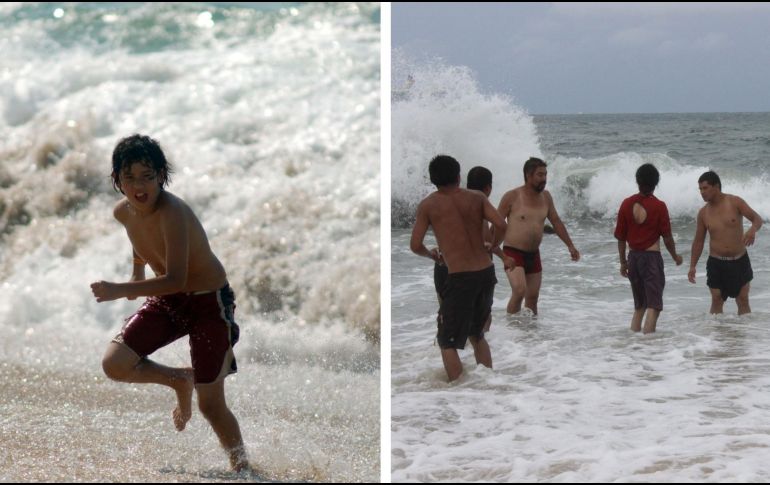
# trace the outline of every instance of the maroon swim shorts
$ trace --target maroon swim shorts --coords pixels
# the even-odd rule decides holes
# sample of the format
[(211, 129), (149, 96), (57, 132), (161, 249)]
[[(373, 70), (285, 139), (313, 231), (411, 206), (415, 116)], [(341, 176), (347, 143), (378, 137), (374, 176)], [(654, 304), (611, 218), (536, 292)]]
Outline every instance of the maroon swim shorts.
[(524, 268), (526, 274), (534, 274), (542, 272), (542, 265), (539, 250), (532, 252), (528, 252), (509, 246), (503, 246), (503, 250), (504, 254), (514, 259), (516, 263), (516, 265)]
[(663, 294), (665, 283), (664, 265), (661, 253), (657, 251), (641, 251), (631, 250), (628, 255), (628, 277), (631, 284), (635, 309), (649, 308), (661, 311), (663, 306)]
[(113, 341), (127, 346), (142, 358), (188, 334), (195, 384), (212, 383), (225, 376), (237, 372), (237, 367), (232, 348), (239, 339), (239, 328), (234, 320), (235, 299), (234, 294), (228, 284), (219, 290), (202, 293), (181, 293), (148, 298), (141, 308), (127, 320), (120, 334)]

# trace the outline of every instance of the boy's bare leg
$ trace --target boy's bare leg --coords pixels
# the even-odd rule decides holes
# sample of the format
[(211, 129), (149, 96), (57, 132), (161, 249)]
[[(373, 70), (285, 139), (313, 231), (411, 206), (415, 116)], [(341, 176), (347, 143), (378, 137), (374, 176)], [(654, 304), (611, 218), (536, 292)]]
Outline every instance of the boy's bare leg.
[(474, 354), (477, 364), (481, 364), (489, 368), (492, 368), (492, 361), (491, 352), (488, 343), (484, 337), (479, 338), (477, 337), (468, 337), (472, 345), (474, 350)]
[(645, 308), (635, 309), (632, 319), (631, 324), (631, 329), (633, 332), (637, 332), (641, 331), (642, 321), (645, 312)]
[(723, 309), (724, 301), (721, 296), (721, 290), (717, 289), (710, 288), (711, 298), (711, 303), (710, 314), (719, 314), (723, 313)]
[(457, 349), (451, 348), (441, 349), (442, 360), (450, 382), (451, 382), (459, 378), (462, 373), (463, 367)]
[(645, 334), (652, 333), (656, 331), (656, 323), (659, 317), (660, 311), (652, 308), (647, 308), (646, 312), (646, 316), (645, 320), (643, 333)]
[(154, 383), (171, 387), (176, 392), (178, 404), (173, 413), (173, 420), (177, 430), (182, 432), (192, 415), (192, 395), (194, 387), (192, 368), (174, 368), (163, 366), (145, 358), (141, 358), (125, 345), (114, 342), (110, 342), (102, 361), (103, 370), (108, 377), (121, 382), (140, 383)]
[(738, 307), (738, 315), (742, 315), (744, 314), (751, 313), (749, 302), (749, 297), (750, 283), (746, 283), (741, 289), (738, 296), (736, 298), (736, 303)]
[(526, 283), (525, 300), (525, 307), (528, 308), (536, 315), (538, 314), (538, 310), (537, 306), (542, 280), (542, 272), (526, 275), (525, 276)]
[(507, 312), (510, 314), (514, 314), (519, 312), (526, 293), (527, 287), (524, 269), (523, 267), (518, 266), (511, 271), (504, 271), (509, 281), (512, 290), (512, 294), (507, 307)]
[(224, 377), (213, 383), (207, 384), (197, 384), (195, 388), (197, 392), (199, 409), (210, 424), (217, 435), (222, 446), (228, 454), (231, 467), (235, 472), (252, 471), (247, 458), (238, 422), (226, 404), (224, 389)]

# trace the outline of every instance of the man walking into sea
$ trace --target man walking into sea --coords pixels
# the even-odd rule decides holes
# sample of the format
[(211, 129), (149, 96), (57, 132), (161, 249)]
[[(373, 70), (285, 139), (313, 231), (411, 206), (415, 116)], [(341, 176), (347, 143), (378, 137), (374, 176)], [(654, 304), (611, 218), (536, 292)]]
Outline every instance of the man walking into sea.
[(499, 214), (506, 218), (508, 226), (505, 235), (503, 253), (516, 261), (516, 267), (510, 271), (505, 271), (513, 291), (507, 307), (507, 313), (518, 313), (521, 309), (522, 301), (534, 314), (538, 313), (537, 305), (542, 279), (542, 268), (539, 249), (544, 231), (544, 222), (546, 218), (550, 221), (556, 234), (567, 245), (572, 261), (579, 261), (580, 254), (573, 244), (565, 227), (556, 210), (550, 193), (545, 190), (547, 178), (547, 165), (542, 159), (532, 157), (524, 163), (524, 185), (509, 191), (502, 197), (498, 210)]
[[(431, 161), (429, 166), (430, 180), (438, 189), (419, 203), (409, 248), (416, 254), (438, 262), (442, 255), (449, 272), (448, 278), (442, 289), (437, 338), (449, 381), (453, 381), (460, 377), (463, 368), (457, 349), (463, 349), (468, 338), (474, 348), (476, 362), (491, 368), (492, 364), (491, 352), (484, 336), (484, 326), (490, 314), (494, 287), (497, 282), (489, 248), (484, 242), (483, 231), (485, 221), (491, 222), (495, 229), (495, 238), (491, 247), (498, 247), (508, 226), (482, 192), (460, 188), (460, 165), (454, 158), (440, 154)], [(428, 228), (432, 228), (441, 251), (440, 256), (438, 249), (428, 250), (423, 243)]]

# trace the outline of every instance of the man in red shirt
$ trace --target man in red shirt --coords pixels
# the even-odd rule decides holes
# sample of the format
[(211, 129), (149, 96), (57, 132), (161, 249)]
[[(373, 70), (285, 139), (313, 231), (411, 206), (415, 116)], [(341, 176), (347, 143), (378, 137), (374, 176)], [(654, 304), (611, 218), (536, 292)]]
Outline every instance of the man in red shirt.
[[(672, 236), (669, 216), (666, 204), (655, 197), (653, 192), (659, 181), (659, 171), (650, 163), (639, 166), (635, 176), (640, 192), (625, 199), (622, 203), (619, 211), (614, 235), (617, 240), (620, 259), (620, 274), (630, 279), (635, 309), (631, 324), (631, 330), (637, 332), (641, 330), (641, 322), (647, 312), (643, 330), (645, 334), (655, 332), (657, 320), (662, 309), (662, 297), (665, 284), (665, 277), (659, 239), (662, 235), (666, 248), (678, 266), (682, 264), (682, 257), (676, 252), (675, 243)], [(630, 249), (626, 260), (626, 248), (627, 242)]]

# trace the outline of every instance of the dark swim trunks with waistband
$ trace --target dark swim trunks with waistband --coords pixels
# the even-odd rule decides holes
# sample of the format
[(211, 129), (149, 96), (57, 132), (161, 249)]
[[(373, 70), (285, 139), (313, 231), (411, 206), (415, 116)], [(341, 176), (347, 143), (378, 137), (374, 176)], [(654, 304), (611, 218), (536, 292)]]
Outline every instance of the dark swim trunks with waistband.
[(232, 348), (239, 339), (239, 326), (234, 322), (235, 296), (229, 284), (218, 290), (199, 293), (180, 293), (149, 298), (135, 314), (128, 318), (121, 332), (113, 341), (127, 346), (142, 358), (186, 335), (190, 337), (189, 341), (195, 384), (215, 382), (220, 378), (238, 371)]
[(628, 254), (628, 278), (631, 284), (635, 310), (646, 308), (662, 311), (663, 305), (663, 295), (665, 284), (664, 264), (660, 251), (643, 251), (631, 250)]
[(439, 311), (437, 340), (441, 349), (463, 349), (468, 337), (484, 338), (484, 326), (491, 312), (494, 290), (497, 281), (493, 264), (487, 268), (479, 271), (450, 273), (441, 291), (441, 306)]
[(723, 300), (727, 301), (727, 298), (736, 298), (739, 294), (742, 288), (753, 279), (753, 272), (747, 251), (744, 255), (736, 259), (721, 258), (710, 256), (707, 261), (707, 287), (714, 289), (719, 289)]
[(528, 252), (509, 246), (503, 246), (503, 250), (504, 254), (512, 258), (516, 261), (516, 265), (524, 268), (526, 274), (533, 274), (542, 272), (541, 260), (539, 250), (532, 252)]

